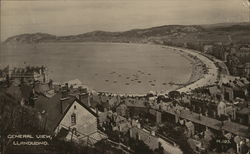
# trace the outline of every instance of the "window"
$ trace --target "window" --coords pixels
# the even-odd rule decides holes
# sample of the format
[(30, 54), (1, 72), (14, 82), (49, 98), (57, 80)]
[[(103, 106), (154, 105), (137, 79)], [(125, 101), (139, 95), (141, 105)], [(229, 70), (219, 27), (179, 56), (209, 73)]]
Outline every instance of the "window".
[(74, 112), (71, 116), (71, 123), (72, 125), (76, 125), (76, 114)]

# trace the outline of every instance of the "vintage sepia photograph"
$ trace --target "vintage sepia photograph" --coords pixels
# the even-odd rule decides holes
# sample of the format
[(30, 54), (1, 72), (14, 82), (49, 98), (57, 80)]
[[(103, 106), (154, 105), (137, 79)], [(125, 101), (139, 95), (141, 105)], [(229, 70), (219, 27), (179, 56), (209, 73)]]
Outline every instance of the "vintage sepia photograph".
[(250, 40), (250, 0), (245, 0), (0, 0), (0, 134), (0, 154), (250, 154)]

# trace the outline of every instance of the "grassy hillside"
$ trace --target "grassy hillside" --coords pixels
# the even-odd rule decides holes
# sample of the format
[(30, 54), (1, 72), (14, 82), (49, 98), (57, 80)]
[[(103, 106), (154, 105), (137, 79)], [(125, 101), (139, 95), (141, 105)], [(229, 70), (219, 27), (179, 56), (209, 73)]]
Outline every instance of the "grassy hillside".
[(144, 29), (136, 29), (128, 31), (120, 32), (113, 32), (97, 31), (76, 35), (62, 36), (58, 36), (47, 34), (42, 33), (28, 34), (23, 34), (11, 37), (6, 40), (5, 43), (30, 43), (53, 42), (81, 42), (88, 41), (111, 42), (122, 42), (145, 43), (160, 43), (170, 41), (179, 43), (192, 42), (210, 43), (213, 42), (232, 43), (239, 44), (246, 43), (250, 43), (250, 23), (233, 23), (231, 24), (225, 24), (203, 25), (170, 25), (155, 27)]

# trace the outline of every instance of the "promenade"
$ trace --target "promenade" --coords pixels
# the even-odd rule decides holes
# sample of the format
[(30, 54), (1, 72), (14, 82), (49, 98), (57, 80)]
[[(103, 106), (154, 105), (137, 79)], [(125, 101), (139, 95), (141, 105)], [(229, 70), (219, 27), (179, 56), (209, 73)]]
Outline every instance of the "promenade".
[(177, 90), (180, 92), (188, 92), (196, 88), (205, 86), (213, 84), (217, 81), (218, 81), (218, 69), (214, 63), (214, 62), (210, 60), (210, 59), (198, 52), (193, 50), (180, 48), (176, 47), (168, 47), (168, 48), (176, 50), (180, 50), (186, 53), (198, 58), (199, 59), (206, 65), (208, 72), (201, 78), (196, 81), (185, 86)]

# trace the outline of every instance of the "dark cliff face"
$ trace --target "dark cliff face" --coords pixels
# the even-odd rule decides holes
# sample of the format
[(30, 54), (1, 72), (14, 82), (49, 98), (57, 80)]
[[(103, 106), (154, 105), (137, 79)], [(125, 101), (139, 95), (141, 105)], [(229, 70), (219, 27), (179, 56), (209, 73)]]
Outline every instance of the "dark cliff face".
[(43, 33), (23, 34), (14, 36), (7, 39), (4, 43), (10, 44), (15, 43), (26, 43), (28, 44), (46, 42), (82, 42), (89, 41), (112, 42), (148, 42), (158, 40), (156, 41), (176, 40), (180, 42), (191, 41), (201, 41), (197, 39), (203, 38), (212, 39), (216, 39), (217, 36), (221, 36), (227, 38), (227, 35), (242, 35), (242, 31), (246, 33), (245, 35), (249, 34), (250, 30), (250, 23), (239, 24), (232, 24), (231, 25), (225, 24), (224, 27), (222, 23), (217, 26), (215, 25), (212, 26), (206, 25), (201, 26), (197, 25), (170, 25), (155, 27), (144, 29), (137, 29), (121, 32), (115, 32), (95, 31), (77, 35), (59, 36), (52, 35)]

